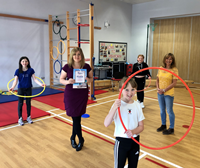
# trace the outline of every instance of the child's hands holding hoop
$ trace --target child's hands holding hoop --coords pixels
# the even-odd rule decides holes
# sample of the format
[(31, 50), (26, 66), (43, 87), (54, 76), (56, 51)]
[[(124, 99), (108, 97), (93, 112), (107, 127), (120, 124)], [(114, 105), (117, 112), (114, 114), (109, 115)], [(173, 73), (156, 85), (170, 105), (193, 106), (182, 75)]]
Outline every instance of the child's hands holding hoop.
[(133, 135), (132, 131), (129, 129), (124, 133), (127, 134), (128, 138), (131, 138)]
[(118, 100), (115, 100), (114, 106), (116, 109), (121, 106), (121, 99), (116, 99)]
[(40, 86), (45, 87), (46, 87), (46, 84), (43, 84)]
[(14, 90), (15, 89), (11, 87), (9, 90), (9, 92)]

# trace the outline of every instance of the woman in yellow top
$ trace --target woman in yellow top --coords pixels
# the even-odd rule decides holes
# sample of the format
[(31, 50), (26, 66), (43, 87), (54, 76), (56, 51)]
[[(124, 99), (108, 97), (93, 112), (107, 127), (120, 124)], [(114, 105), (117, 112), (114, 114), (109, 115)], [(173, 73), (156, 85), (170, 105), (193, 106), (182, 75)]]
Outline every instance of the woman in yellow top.
[[(163, 134), (166, 135), (173, 134), (174, 132), (174, 128), (175, 116), (173, 111), (174, 91), (174, 86), (176, 85), (177, 81), (178, 78), (170, 73), (166, 71), (162, 70), (159, 70), (157, 75), (157, 79), (156, 83), (157, 89), (158, 100), (160, 108), (160, 112), (162, 124), (157, 130), (157, 132), (159, 132), (163, 131)], [(176, 67), (175, 58), (173, 54), (171, 53), (167, 53), (169, 54), (166, 54), (163, 60), (163, 64), (162, 68), (168, 69), (178, 75), (178, 70)], [(169, 129), (166, 130), (166, 109), (169, 116), (170, 124)]]

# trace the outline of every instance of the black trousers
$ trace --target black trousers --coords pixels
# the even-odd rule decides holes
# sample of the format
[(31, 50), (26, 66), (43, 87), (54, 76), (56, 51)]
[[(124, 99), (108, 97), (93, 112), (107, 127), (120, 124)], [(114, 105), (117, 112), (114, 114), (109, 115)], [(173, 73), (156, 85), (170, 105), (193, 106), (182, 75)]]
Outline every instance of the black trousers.
[(83, 142), (84, 141), (82, 136), (81, 121), (81, 116), (77, 116), (79, 117), (72, 117), (73, 123), (72, 134), (71, 139), (74, 140), (75, 140), (76, 134), (78, 136), (79, 140), (79, 142)]
[[(18, 95), (22, 95), (25, 96), (23, 95), (27, 96), (31, 96), (32, 94), (32, 88), (18, 88)], [(21, 118), (22, 116), (22, 110), (24, 99), (23, 97), (19, 97), (18, 100), (18, 117)], [(26, 98), (27, 113), (27, 117), (29, 117), (31, 114), (31, 98)]]
[(135, 76), (135, 80), (137, 84), (137, 90), (140, 92), (137, 92), (137, 99), (141, 102), (143, 102), (144, 98), (144, 91), (140, 91), (144, 89), (146, 80), (145, 81), (145, 77), (141, 78), (136, 78)]
[[(138, 161), (140, 149), (140, 147), (136, 142), (129, 138), (125, 138), (117, 137), (116, 138), (114, 149), (114, 158), (115, 160), (114, 165), (115, 163), (114, 168), (124, 168), (126, 161), (127, 158), (128, 160), (128, 168), (137, 168)], [(139, 137), (138, 135), (135, 139), (139, 142)]]

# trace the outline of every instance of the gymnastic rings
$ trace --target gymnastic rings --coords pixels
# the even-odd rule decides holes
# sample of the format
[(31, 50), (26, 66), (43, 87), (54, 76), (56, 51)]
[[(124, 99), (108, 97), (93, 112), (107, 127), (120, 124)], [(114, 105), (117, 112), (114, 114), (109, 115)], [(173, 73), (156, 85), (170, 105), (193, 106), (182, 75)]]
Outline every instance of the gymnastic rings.
[[(50, 54), (53, 59), (56, 60), (58, 59), (59, 54), (62, 55), (64, 54), (66, 50), (66, 46), (64, 41), (62, 40), (60, 40), (57, 45), (58, 46), (53, 46), (51, 50), (50, 49)], [(64, 50), (61, 54), (60, 52), (58, 48), (59, 48), (59, 43), (62, 42), (64, 46)], [(57, 50), (57, 56), (55, 59), (53, 56), (53, 48), (56, 48)]]
[(145, 90), (150, 86), (151, 82), (151, 77), (148, 85), (148, 86), (142, 90), (135, 91), (137, 92), (141, 92)]
[[(60, 21), (56, 19), (53, 23), (53, 31), (55, 34), (59, 34), (60, 32)], [(56, 23), (58, 27), (59, 25), (59, 29), (57, 33), (54, 29), (54, 27)]]
[[(60, 60), (56, 60), (54, 63), (54, 70), (56, 74), (60, 74), (62, 69), (62, 66), (60, 62), (58, 61)], [(55, 66), (56, 62), (58, 62), (60, 66), (60, 71), (58, 72), (56, 71)]]
[[(67, 27), (64, 25), (61, 26), (61, 24), (59, 20), (57, 18), (53, 23), (53, 31), (55, 34), (59, 34), (60, 36), (61, 41), (62, 40), (66, 40), (67, 38), (67, 36), (63, 38), (61, 35), (61, 30), (64, 26), (67, 30)], [(57, 26), (59, 26), (59, 29), (57, 33), (54, 28), (55, 28), (55, 24), (57, 24)]]
[[(37, 77), (35, 78), (39, 79), (44, 85), (43, 90), (39, 93), (35, 95), (29, 96), (27, 96), (19, 95), (11, 91), (9, 92), (12, 94), (16, 96), (26, 98), (30, 98), (38, 96), (43, 93), (46, 87), (44, 82), (41, 78)], [(14, 80), (16, 78), (14, 78), (10, 80), (7, 85), (8, 90), (9, 90), (9, 86), (10, 82)]]
[(64, 26), (67, 30), (67, 27), (64, 25), (62, 25), (59, 30), (60, 39), (62, 40), (66, 40), (67, 38), (67, 34), (66, 37), (63, 38), (61, 35), (61, 30)]

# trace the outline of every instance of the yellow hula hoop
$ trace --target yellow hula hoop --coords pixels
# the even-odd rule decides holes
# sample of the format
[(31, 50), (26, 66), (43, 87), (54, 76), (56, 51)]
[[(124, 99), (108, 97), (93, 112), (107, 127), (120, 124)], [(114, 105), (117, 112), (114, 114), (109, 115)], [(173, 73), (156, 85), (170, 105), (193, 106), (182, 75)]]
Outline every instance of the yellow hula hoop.
[[(57, 47), (55, 46), (54, 45), (50, 52), (51, 57), (55, 60), (57, 60), (59, 55), (59, 51)], [(57, 57), (55, 59), (53, 56), (53, 48), (56, 48), (57, 50)]]
[[(57, 50), (60, 55), (63, 55), (65, 53), (66, 49), (66, 48), (65, 44), (63, 40), (60, 40), (57, 45)], [(61, 54), (60, 52), (58, 48), (59, 48), (59, 43), (62, 42), (64, 46), (64, 50)]]
[[(41, 80), (44, 85), (43, 90), (39, 93), (35, 95), (29, 96), (25, 96), (19, 95), (11, 91), (9, 92), (12, 94), (19, 97), (23, 97), (28, 98), (35, 97), (43, 93), (46, 87), (44, 82), (41, 78), (37, 77), (36, 77), (38, 80), (39, 78), (40, 82)], [(10, 80), (7, 85), (8, 90), (9, 90), (9, 86), (10, 82), (14, 80), (16, 78), (14, 78)]]

